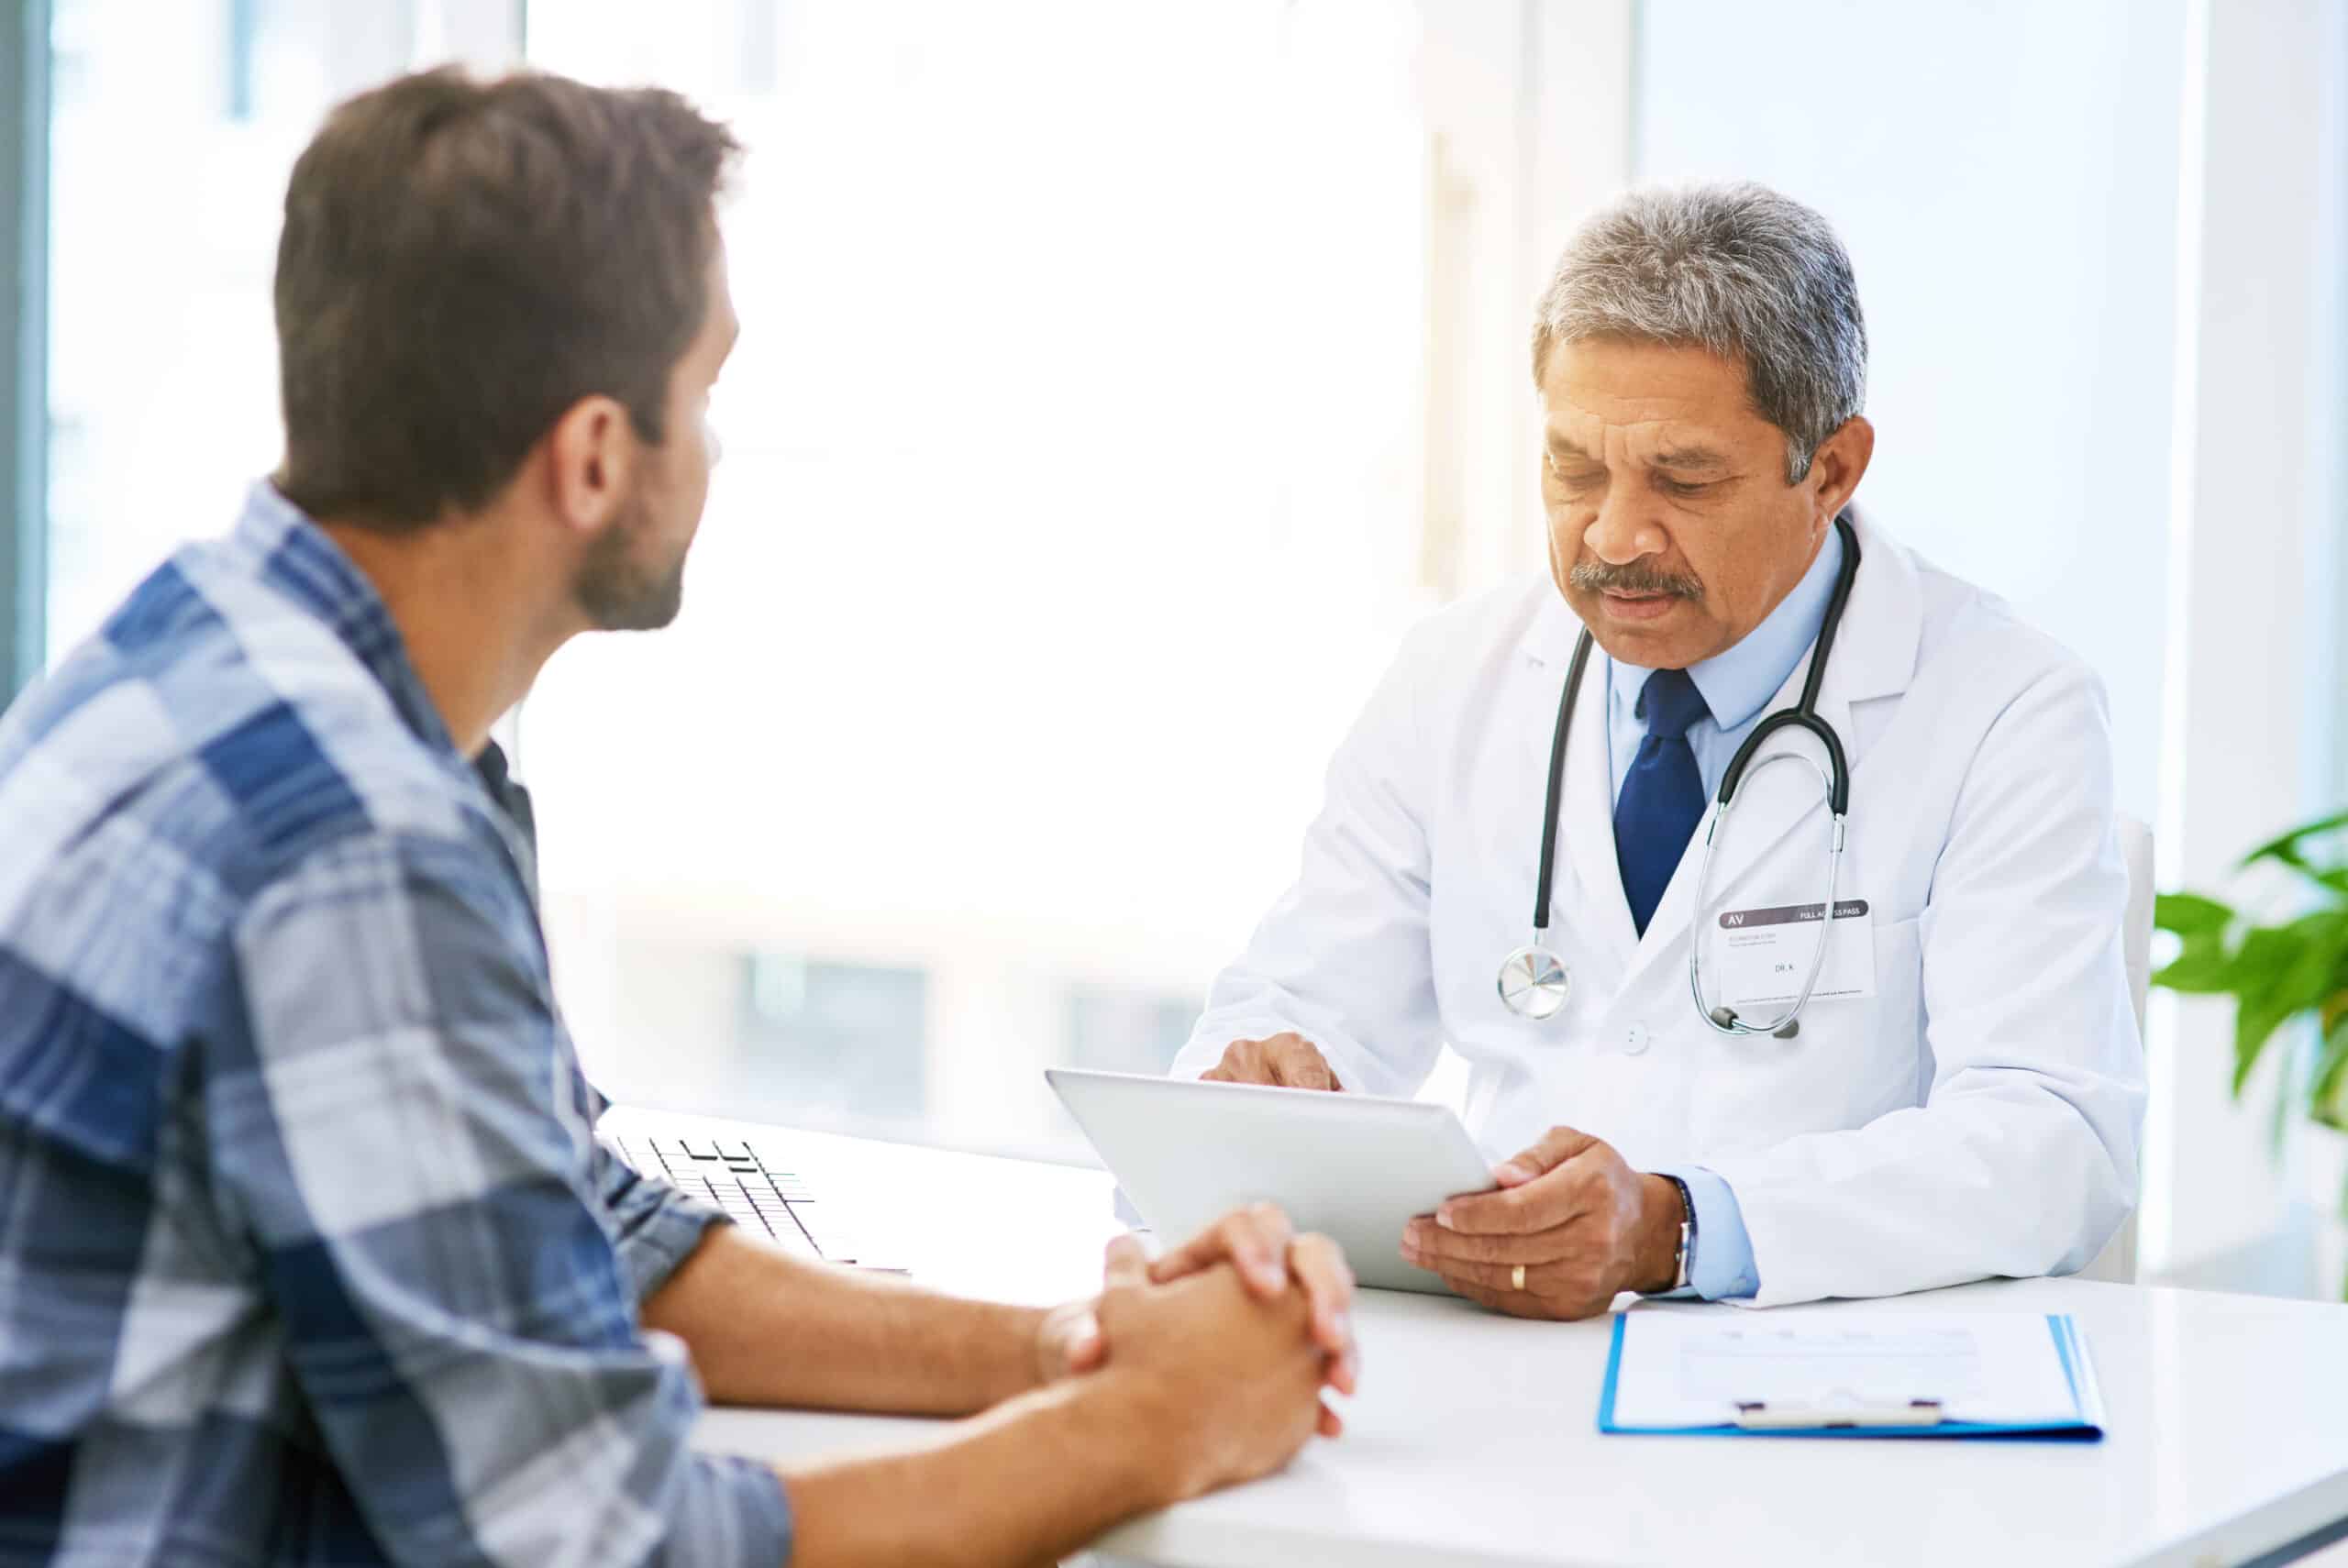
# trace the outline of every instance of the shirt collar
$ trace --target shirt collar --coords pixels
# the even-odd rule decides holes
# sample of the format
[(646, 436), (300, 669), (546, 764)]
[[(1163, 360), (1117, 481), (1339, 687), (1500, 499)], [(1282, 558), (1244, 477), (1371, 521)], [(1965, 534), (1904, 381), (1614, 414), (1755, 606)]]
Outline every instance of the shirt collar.
[(410, 730), (433, 748), (455, 756), (455, 743), (408, 657), (402, 635), (379, 591), (329, 536), (266, 479), (253, 484), (232, 536), (235, 546), (251, 555), (263, 580), (328, 625), (384, 689)]
[[(1720, 730), (1732, 732), (1755, 718), (1785, 683), (1819, 635), (1844, 553), (1840, 529), (1830, 526), (1825, 543), (1801, 579), (1763, 622), (1733, 646), (1687, 670)], [(1611, 660), (1611, 689), (1628, 712), (1634, 712), (1650, 670)]]

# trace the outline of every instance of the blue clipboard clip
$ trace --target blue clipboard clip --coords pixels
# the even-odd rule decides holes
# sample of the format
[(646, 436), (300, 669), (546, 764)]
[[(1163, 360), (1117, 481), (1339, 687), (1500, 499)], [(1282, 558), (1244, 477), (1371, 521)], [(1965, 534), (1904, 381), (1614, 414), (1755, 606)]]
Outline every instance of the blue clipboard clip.
[(1764, 1401), (1741, 1401), (1736, 1404), (1735, 1426), (1744, 1430), (1809, 1430), (1868, 1428), (1928, 1428), (1940, 1425), (1944, 1418), (1943, 1400), (1919, 1398), (1900, 1404), (1871, 1407), (1835, 1405), (1770, 1405)]

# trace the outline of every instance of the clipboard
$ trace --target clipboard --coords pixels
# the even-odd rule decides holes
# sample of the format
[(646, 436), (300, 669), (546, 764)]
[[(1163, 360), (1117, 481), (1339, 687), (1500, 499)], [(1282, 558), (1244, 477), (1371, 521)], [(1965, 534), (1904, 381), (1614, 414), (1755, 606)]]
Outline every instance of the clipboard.
[[(1873, 1315), (1833, 1309), (1804, 1315), (1798, 1323), (1772, 1322), (1777, 1314), (1739, 1314), (1735, 1327), (1720, 1317), (1622, 1313), (1615, 1318), (1598, 1417), (1598, 1430), (1609, 1435), (1704, 1435), (2100, 1441), (2107, 1419), (2087, 1338), (2069, 1314)], [(1822, 1348), (1856, 1370), (1857, 1380), (1906, 1377), (1916, 1386), (1902, 1397), (1851, 1397), (1845, 1390), (1813, 1397), (1785, 1397), (1784, 1375), (1811, 1367)], [(1733, 1396), (1712, 1400), (1691, 1397), (1689, 1384), (1733, 1383), (1737, 1358), (1711, 1355), (1708, 1341), (1747, 1344), (1756, 1397), (1767, 1384), (1775, 1397)], [(1917, 1368), (1901, 1364), (1891, 1348), (1873, 1354), (1873, 1333), (1909, 1351), (1922, 1342), (1940, 1346), (1953, 1383), (1945, 1392), (1924, 1393), (1932, 1358)], [(1652, 1389), (1676, 1381), (1680, 1409), (1674, 1419), (1640, 1412), (1624, 1394), (1626, 1358), (1637, 1358), (1634, 1381)], [(2002, 1373), (2032, 1390), (2019, 1411), (1980, 1388), (1984, 1380)], [(2021, 1332), (2024, 1320), (2043, 1325), (2046, 1340)], [(1772, 1338), (1786, 1342), (1785, 1358), (1772, 1365)], [(1963, 1343), (1972, 1345), (1973, 1361), (1945, 1352)], [(1676, 1354), (1684, 1359), (1676, 1370), (1655, 1362)], [(2042, 1356), (2045, 1364), (2018, 1368), (2012, 1363)], [(1708, 1364), (1696, 1373), (1687, 1364), (1700, 1355)], [(1991, 1358), (2008, 1364), (1985, 1368)]]

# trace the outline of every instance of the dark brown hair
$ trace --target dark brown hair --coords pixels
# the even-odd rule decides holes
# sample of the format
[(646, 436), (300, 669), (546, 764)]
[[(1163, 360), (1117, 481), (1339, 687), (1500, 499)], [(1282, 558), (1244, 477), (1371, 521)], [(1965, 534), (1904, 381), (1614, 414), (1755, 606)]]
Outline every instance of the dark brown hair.
[(642, 439), (662, 442), (668, 378), (704, 321), (716, 194), (738, 146), (728, 131), (667, 90), (604, 90), (538, 72), (480, 81), (446, 67), (394, 80), (340, 105), (297, 161), (289, 182), (275, 279), (287, 496), (306, 512), (396, 531), (482, 505), (503, 488), (554, 421), (581, 398), (602, 392), (623, 403)]

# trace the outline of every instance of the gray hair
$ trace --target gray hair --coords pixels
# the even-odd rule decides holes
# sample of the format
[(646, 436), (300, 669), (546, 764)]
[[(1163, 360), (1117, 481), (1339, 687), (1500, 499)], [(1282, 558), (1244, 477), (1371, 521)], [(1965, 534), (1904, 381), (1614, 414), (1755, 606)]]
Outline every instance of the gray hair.
[(1634, 191), (1587, 221), (1569, 242), (1537, 307), (1532, 358), (1537, 383), (1552, 346), (1602, 337), (1699, 348), (1744, 366), (1753, 407), (1787, 435), (1789, 484), (1805, 478), (1818, 446), (1863, 408), (1866, 363), (1866, 332), (1849, 256), (1825, 219), (1814, 210), (1756, 183), (1737, 182)]

